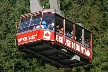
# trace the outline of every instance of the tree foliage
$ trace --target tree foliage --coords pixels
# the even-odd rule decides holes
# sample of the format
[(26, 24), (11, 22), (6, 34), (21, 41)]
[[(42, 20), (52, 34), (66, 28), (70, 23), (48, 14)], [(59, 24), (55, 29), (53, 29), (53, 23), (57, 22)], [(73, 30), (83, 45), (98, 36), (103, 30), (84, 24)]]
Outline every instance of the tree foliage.
[[(17, 23), (18, 24), (20, 16), (23, 14), (29, 13), (30, 11), (30, 9), (29, 0), (3, 0), (1, 1), (0, 2), (0, 8), (1, 6), (0, 13), (0, 26), (1, 24), (0, 31), (0, 72), (107, 72), (108, 70), (108, 1), (104, 0), (61, 0), (61, 9), (66, 18), (67, 18), (75, 22), (79, 22), (83, 23), (86, 28), (90, 29), (93, 33), (93, 49), (95, 53), (93, 55), (93, 60), (92, 64), (84, 66), (76, 67), (70, 69), (68, 68), (63, 69), (63, 68), (58, 70), (54, 67), (49, 65), (50, 64), (46, 64), (44, 68), (41, 64), (41, 61), (37, 59), (27, 55), (23, 53), (19, 53), (17, 49), (17, 47), (15, 43), (16, 27)], [(41, 0), (43, 6), (44, 4), (45, 8), (49, 8), (49, 5), (48, 0)]]

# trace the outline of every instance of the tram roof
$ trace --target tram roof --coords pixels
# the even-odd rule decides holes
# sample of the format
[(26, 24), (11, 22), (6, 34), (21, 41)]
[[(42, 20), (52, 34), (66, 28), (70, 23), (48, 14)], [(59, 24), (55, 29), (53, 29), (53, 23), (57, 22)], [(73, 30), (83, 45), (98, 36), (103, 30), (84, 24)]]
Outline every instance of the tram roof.
[(43, 12), (43, 13), (54, 14), (66, 20), (67, 21), (68, 21), (73, 24), (75, 24), (86, 30), (87, 30), (92, 33), (92, 31), (87, 29), (88, 28), (85, 28), (81, 26), (70, 20), (64, 17), (63, 17), (60, 15), (54, 12), (45, 11), (39, 11), (37, 12), (25, 14), (20, 16), (20, 19), (25, 18), (27, 18), (31, 16), (36, 16), (42, 13)]

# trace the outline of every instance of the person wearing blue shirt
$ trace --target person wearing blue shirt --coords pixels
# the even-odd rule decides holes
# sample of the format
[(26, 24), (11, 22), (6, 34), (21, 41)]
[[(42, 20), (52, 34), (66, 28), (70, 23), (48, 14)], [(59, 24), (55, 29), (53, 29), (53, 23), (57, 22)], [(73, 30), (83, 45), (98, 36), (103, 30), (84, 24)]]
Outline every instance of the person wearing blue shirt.
[(42, 24), (46, 30), (47, 27), (46, 24), (46, 21), (42, 21)]
[(65, 34), (67, 37), (71, 37), (72, 36), (67, 30)]

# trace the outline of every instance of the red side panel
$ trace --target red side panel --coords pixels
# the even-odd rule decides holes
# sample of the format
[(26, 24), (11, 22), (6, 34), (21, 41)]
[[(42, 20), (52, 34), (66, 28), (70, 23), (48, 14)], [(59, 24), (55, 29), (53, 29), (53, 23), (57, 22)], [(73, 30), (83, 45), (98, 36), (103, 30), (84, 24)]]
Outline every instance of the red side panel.
[(22, 34), (17, 35), (17, 37), (18, 45), (30, 42), (38, 40), (38, 36), (39, 30), (34, 31), (30, 32), (29, 32)]
[[(64, 45), (69, 48), (75, 52), (79, 53), (81, 55), (85, 55), (83, 56), (87, 57), (91, 59), (92, 57), (92, 49), (90, 48), (85, 47), (81, 45), (82, 44), (75, 42), (77, 41), (71, 40), (68, 38), (66, 38), (59, 34), (56, 34), (56, 41), (62, 44), (63, 45)], [(64, 42), (63, 40), (64, 38)]]
[(17, 37), (18, 45), (25, 44), (26, 43), (35, 41), (43, 39), (41, 40), (47, 40), (54, 41), (54, 32), (47, 31), (43, 30), (34, 30), (36, 31), (27, 32), (22, 34), (18, 34)]

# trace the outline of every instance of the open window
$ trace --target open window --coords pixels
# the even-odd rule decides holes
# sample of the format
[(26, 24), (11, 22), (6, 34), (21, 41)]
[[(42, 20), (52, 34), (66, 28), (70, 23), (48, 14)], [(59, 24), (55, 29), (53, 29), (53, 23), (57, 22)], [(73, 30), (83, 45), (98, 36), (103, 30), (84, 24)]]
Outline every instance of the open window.
[(76, 41), (80, 43), (84, 46), (88, 48), (92, 48), (92, 33), (88, 30), (87, 30), (82, 27), (78, 25), (75, 25), (75, 29)]
[(82, 43), (82, 27), (76, 24), (75, 27), (75, 35), (76, 41)]
[(54, 14), (48, 13), (43, 13), (42, 21), (42, 25), (44, 28), (45, 29), (54, 30), (55, 21)]
[(55, 14), (55, 29), (56, 27), (55, 31), (63, 35), (63, 30), (64, 32), (63, 27), (63, 17), (59, 16), (60, 15)]
[(65, 20), (65, 36), (71, 38), (72, 40), (73, 35), (73, 31), (72, 22), (68, 21), (70, 20)]
[(91, 33), (91, 32), (85, 29), (84, 30), (84, 40), (85, 38), (84, 42), (85, 40), (84, 45), (85, 46), (89, 48), (92, 48), (92, 44), (91, 46), (92, 42), (91, 38), (92, 40), (91, 36), (92, 38)]

